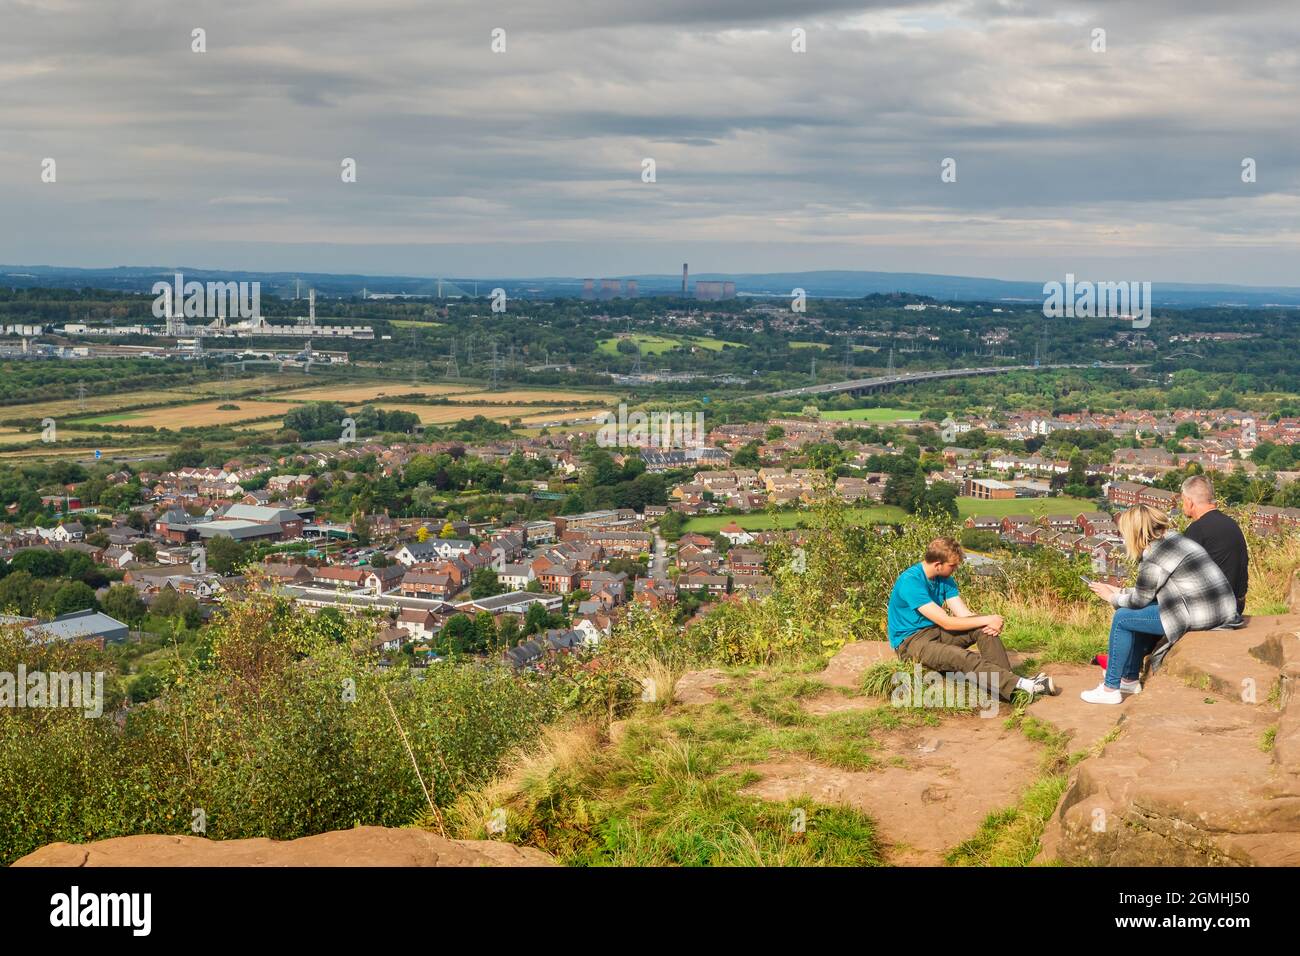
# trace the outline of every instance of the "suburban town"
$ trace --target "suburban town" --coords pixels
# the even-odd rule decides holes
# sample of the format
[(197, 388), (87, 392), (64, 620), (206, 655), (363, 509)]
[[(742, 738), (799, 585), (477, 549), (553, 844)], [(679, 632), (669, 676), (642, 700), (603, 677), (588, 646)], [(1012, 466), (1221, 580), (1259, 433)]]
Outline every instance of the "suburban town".
[[(822, 497), (847, 505), (885, 504), (891, 473), (871, 468), (903, 452), (902, 446), (836, 439), (841, 423), (796, 417), (712, 428), (706, 449), (615, 449), (615, 466), (637, 456), (651, 473), (707, 462), (688, 479), (669, 486), (666, 501), (507, 524), (367, 515), (339, 523), (318, 518), (310, 489), (350, 463), (373, 456), (383, 477), (400, 476), (409, 461), (450, 451), (500, 466), (515, 456), (541, 464), (551, 477), (533, 480), (534, 494), (558, 498), (582, 470), (581, 450), (595, 435), (584, 431), (484, 444), (361, 444), (274, 460), (236, 459), (220, 467), (111, 473), (108, 484), (139, 483), (147, 500), (124, 514), (81, 505), (76, 484), (39, 489), (52, 516), (44, 527), (15, 528), (0, 540), (0, 557), (10, 561), (23, 552), (46, 550), (84, 556), (135, 591), (146, 608), (166, 592), (192, 599), (205, 615), (230, 592), (248, 588), (274, 589), (313, 611), (377, 612), (389, 622), (376, 635), (374, 649), (392, 657), (405, 651), (420, 667), (452, 650), (493, 650), (514, 668), (545, 668), (548, 657), (599, 644), (631, 602), (658, 608), (691, 594), (696, 614), (701, 602), (743, 600), (770, 587), (766, 553), (775, 541), (798, 542), (798, 530), (745, 530), (745, 515), (806, 509)], [(1090, 507), (1049, 513), (1035, 505), (1054, 502), (1078, 461), (936, 443), (926, 484), (946, 483), (973, 506), (963, 528), (994, 535), (1003, 545), (1046, 549), (1086, 561), (1095, 574), (1121, 580), (1124, 548), (1112, 514), (1137, 503), (1174, 511), (1177, 494), (1158, 485), (1164, 476), (1193, 470), (1254, 477), (1263, 470), (1248, 456), (1260, 441), (1289, 446), (1300, 436), (1300, 418), (1258, 423), (1239, 410), (1169, 414), (1011, 415), (1002, 420), (970, 418), (944, 425), (956, 438), (975, 430), (1016, 443), (1071, 429), (1104, 432), (1125, 441), (1178, 439), (1184, 450), (1170, 452), (1162, 445), (1117, 448), (1105, 462), (1090, 458), (1080, 468), (1098, 495)], [(29, 631), (120, 641), (130, 628), (104, 612), (75, 611), (46, 620), (22, 619)], [(216, 539), (273, 546), (260, 563), (227, 574), (204, 566), (203, 553)], [(1259, 534), (1300, 526), (1300, 508), (1257, 505), (1250, 512), (1251, 527)], [(828, 444), (838, 448), (851, 475), (829, 479), (826, 470), (807, 466), (805, 449)], [(710, 533), (661, 530), (669, 513), (683, 517), (733, 515)], [(485, 642), (443, 642), (438, 635), (457, 617), (465, 618), (452, 632), (472, 634), (471, 621), (487, 614), (493, 636)], [(762, 462), (796, 462), (793, 466), (727, 467), (732, 456), (749, 446)], [(1015, 511), (980, 515), (982, 502), (1015, 502)], [(1279, 489), (1300, 479), (1300, 471), (1270, 472)], [(931, 427), (922, 434), (942, 441)]]

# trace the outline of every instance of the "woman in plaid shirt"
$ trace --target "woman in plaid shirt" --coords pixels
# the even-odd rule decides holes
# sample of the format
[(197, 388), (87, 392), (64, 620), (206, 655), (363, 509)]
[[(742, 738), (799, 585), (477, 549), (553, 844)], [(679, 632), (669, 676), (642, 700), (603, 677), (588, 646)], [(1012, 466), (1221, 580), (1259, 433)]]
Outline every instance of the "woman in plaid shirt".
[(1205, 630), (1221, 627), (1237, 617), (1237, 601), (1232, 587), (1220, 568), (1201, 545), (1171, 529), (1169, 515), (1148, 505), (1136, 505), (1118, 516), (1117, 525), (1131, 559), (1140, 562), (1135, 586), (1121, 590), (1100, 582), (1091, 582), (1092, 591), (1116, 608), (1109, 637), (1108, 660), (1103, 684), (1080, 695), (1087, 703), (1119, 704), (1125, 696), (1142, 691), (1138, 677), (1143, 659), (1154, 650), (1153, 670), (1172, 645), (1189, 630)]

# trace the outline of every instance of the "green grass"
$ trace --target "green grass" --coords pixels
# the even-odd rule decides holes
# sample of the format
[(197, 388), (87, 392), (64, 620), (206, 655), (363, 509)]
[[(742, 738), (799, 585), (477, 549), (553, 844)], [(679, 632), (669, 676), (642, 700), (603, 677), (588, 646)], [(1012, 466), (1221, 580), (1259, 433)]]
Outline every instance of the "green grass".
[(740, 343), (732, 342), (711, 337), (688, 336), (683, 338), (684, 342), (687, 344), (713, 351), (720, 351), (725, 347), (742, 348), (747, 347)]
[(1069, 737), (1031, 716), (1020, 715), (1010, 718), (1008, 726), (1018, 726), (1027, 738), (1045, 746), (1042, 775), (1028, 786), (1015, 806), (991, 813), (987, 816), (974, 836), (955, 847), (946, 855), (945, 862), (952, 866), (1029, 866), (1038, 854), (1043, 830), (1055, 811), (1066, 788), (1071, 759), (1066, 750)]
[(1274, 751), (1275, 747), (1276, 734), (1278, 729), (1278, 725), (1273, 725), (1264, 732), (1258, 744), (1260, 750), (1266, 753), (1270, 753)]
[(796, 350), (814, 348), (822, 350), (830, 349), (830, 345), (826, 343), (794, 341), (788, 343), (790, 348)]
[(1076, 515), (1080, 513), (1100, 510), (1098, 501), (1061, 496), (1052, 498), (997, 500), (987, 500), (963, 497), (957, 498), (959, 514), (963, 519), (970, 516), (993, 516), (1002, 517), (1015, 514), (1026, 514), (1036, 517), (1043, 515)]
[[(686, 348), (693, 346), (712, 351), (720, 351), (726, 346), (743, 347), (740, 343), (730, 342), (710, 337), (676, 336), (672, 337), (633, 332), (629, 337), (637, 344), (643, 355), (658, 355), (676, 348)], [(618, 355), (617, 347), (619, 336), (600, 340), (597, 347), (600, 352), (610, 355)]]
[(856, 409), (822, 411), (821, 418), (828, 421), (862, 421), (883, 423), (909, 419), (919, 419), (920, 412), (916, 410), (895, 408), (860, 408)]
[(1067, 777), (1063, 772), (1043, 775), (1027, 789), (1016, 806), (992, 813), (983, 822), (975, 835), (949, 852), (945, 861), (949, 866), (1028, 866), (1038, 854), (1043, 829), (1055, 810), (1066, 787)]
[(432, 321), (412, 320), (398, 320), (394, 319), (389, 321), (392, 326), (403, 328), (437, 328), (442, 327), (446, 324)]
[(108, 424), (115, 423), (141, 417), (141, 413), (137, 412), (122, 412), (118, 413), (111, 413), (78, 420), (74, 423), (78, 426), (86, 426), (100, 424)]
[[(798, 703), (826, 689), (800, 666), (789, 666), (767, 674), (736, 670), (737, 678), (717, 689), (718, 702), (663, 712), (646, 707), (629, 719), (621, 741), (593, 749), (556, 744), (553, 757), (521, 774), (505, 792), (488, 792), (457, 806), (458, 836), (483, 836), (483, 809), (501, 805), (506, 811), (507, 841), (537, 846), (569, 865), (659, 866), (874, 866), (884, 861), (873, 821), (855, 810), (799, 798), (774, 803), (739, 792), (759, 778), (748, 766), (785, 754), (797, 754), (830, 766), (862, 771), (876, 764), (874, 736), (879, 731), (937, 721), (934, 715), (899, 711), (889, 705), (812, 717)], [(805, 829), (791, 825), (801, 810)]]
[[(809, 513), (802, 510), (780, 512), (775, 519), (765, 511), (741, 515), (708, 515), (695, 517), (688, 520), (682, 530), (686, 533), (694, 532), (713, 534), (733, 520), (746, 530), (765, 530), (777, 527), (792, 528), (810, 519)], [(906, 513), (900, 508), (893, 506), (874, 506), (848, 509), (851, 521), (865, 523), (898, 522), (906, 519)]]

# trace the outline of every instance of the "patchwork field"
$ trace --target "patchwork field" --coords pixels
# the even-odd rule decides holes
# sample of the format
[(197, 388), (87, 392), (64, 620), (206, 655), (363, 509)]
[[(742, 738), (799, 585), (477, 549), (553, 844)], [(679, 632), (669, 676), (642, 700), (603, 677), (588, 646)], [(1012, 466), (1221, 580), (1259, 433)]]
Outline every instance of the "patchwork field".
[(588, 421), (592, 420), (601, 415), (600, 411), (590, 408), (578, 408), (574, 409), (563, 409), (556, 413), (536, 413), (521, 417), (521, 422), (527, 425), (543, 425), (547, 423), (560, 421), (566, 423)]
[[(580, 414), (562, 406), (548, 408), (535, 406), (462, 404), (458, 405), (428, 405), (380, 402), (373, 402), (375, 407), (387, 410), (400, 410), (416, 414), (424, 425), (440, 425), (471, 418), (480, 415), (496, 421), (508, 421), (514, 418), (538, 420), (551, 420), (561, 416), (556, 413)], [(350, 411), (357, 411), (361, 406), (357, 406)]]
[[(0, 451), (0, 460), (53, 459), (62, 459), (66, 458), (92, 460), (95, 447), (81, 443), (69, 442), (35, 448), (7, 451)], [(128, 457), (132, 459), (164, 454), (174, 450), (175, 445), (144, 445), (127, 448), (118, 448), (107, 445), (98, 446), (106, 459), (116, 454)]]
[(314, 402), (333, 401), (344, 403), (366, 402), (386, 396), (403, 396), (416, 394), (433, 397), (441, 397), (477, 391), (480, 386), (470, 385), (452, 385), (436, 384), (428, 385), (379, 382), (371, 384), (345, 384), (272, 392), (268, 397), (279, 400), (288, 401)]
[[(217, 400), (200, 403), (101, 415), (91, 418), (80, 418), (74, 423), (80, 425), (109, 424), (176, 429), (191, 427), (230, 425), (274, 415), (280, 416), (297, 407), (299, 403), (280, 401), (263, 401), (247, 399)], [(221, 409), (220, 405), (236, 405), (236, 409)]]
[(589, 392), (559, 389), (515, 389), (500, 391), (477, 391), (455, 396), (454, 401), (479, 403), (502, 404), (541, 402), (558, 404), (575, 403), (608, 403), (617, 401), (618, 396), (609, 393)]
[(241, 379), (205, 381), (164, 389), (148, 389), (98, 395), (89, 395), (82, 401), (76, 398), (34, 402), (12, 405), (0, 405), (0, 420), (53, 417), (57, 420), (109, 412), (135, 406), (187, 402), (196, 398), (223, 396), (271, 388), (282, 389), (312, 380), (305, 375), (267, 375)]

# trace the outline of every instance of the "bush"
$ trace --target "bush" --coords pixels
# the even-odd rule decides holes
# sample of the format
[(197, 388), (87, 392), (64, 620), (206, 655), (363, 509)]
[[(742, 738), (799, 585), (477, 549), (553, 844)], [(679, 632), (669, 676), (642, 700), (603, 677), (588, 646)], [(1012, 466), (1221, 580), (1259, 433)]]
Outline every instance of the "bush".
[[(261, 836), (288, 839), (359, 824), (403, 826), (429, 811), (420, 777), (439, 806), (489, 778), (504, 753), (532, 739), (557, 712), (564, 684), (544, 679), (520, 677), (502, 668), (441, 663), (422, 671), (380, 670), (365, 649), (375, 630), (371, 621), (347, 619), (347, 640), (338, 644), (312, 616), (285, 602), (260, 594), (228, 607), (208, 633), (210, 645), (191, 662), (180, 664), (155, 701), (127, 709), (121, 727), (110, 709), (121, 701), (120, 688), (99, 720), (73, 710), (0, 708), (0, 865), (53, 841), (80, 842), (134, 833), (190, 833), (196, 807), (204, 812), (208, 837), (226, 839)], [(15, 627), (0, 635), (0, 671), (15, 671), (19, 662), (49, 670), (103, 670), (108, 658), (88, 645), (30, 646)], [(414, 753), (418, 778), (393, 717), (395, 713)]]

